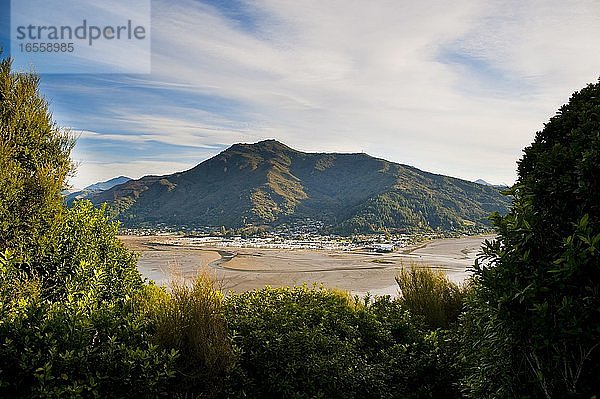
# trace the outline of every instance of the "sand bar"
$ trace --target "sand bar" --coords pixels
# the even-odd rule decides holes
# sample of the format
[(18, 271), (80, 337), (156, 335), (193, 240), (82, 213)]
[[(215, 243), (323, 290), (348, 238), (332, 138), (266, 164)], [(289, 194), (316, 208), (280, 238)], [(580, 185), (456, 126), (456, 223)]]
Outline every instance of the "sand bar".
[(336, 287), (359, 294), (369, 293), (396, 295), (395, 275), (398, 269), (411, 263), (427, 265), (443, 270), (453, 281), (461, 281), (468, 277), (468, 268), (472, 265), (484, 239), (490, 239), (490, 236), (482, 236), (432, 240), (423, 244), (391, 253), (381, 254), (358, 251), (305, 250), (243, 248), (195, 247), (166, 245), (169, 241), (166, 237), (150, 236), (122, 236), (121, 238), (128, 247), (141, 253), (138, 267), (144, 276), (161, 284), (167, 284), (172, 277), (192, 279), (202, 270), (206, 270), (217, 279), (223, 289), (238, 292), (259, 288), (266, 285), (277, 286), (321, 283), (329, 287)]

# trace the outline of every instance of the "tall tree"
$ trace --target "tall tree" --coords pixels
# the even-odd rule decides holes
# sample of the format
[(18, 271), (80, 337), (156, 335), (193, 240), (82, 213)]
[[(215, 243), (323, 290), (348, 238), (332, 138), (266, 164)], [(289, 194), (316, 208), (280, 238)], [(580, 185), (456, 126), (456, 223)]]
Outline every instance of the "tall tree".
[(38, 91), (38, 77), (27, 73), (11, 72), (11, 60), (3, 59), (0, 65), (0, 398), (101, 397), (120, 398), (161, 396), (173, 375), (172, 366), (178, 354), (152, 344), (149, 338), (153, 327), (134, 311), (132, 299), (142, 295), (143, 281), (136, 267), (137, 259), (116, 237), (118, 225), (109, 221), (103, 209), (95, 209), (90, 202), (80, 202), (66, 210), (60, 191), (73, 167), (68, 157), (74, 141), (67, 132), (59, 129), (52, 121), (47, 102)]
[(464, 354), (470, 367), (465, 382), (473, 397), (589, 397), (600, 393), (600, 270), (600, 82), (574, 93), (570, 99), (536, 136), (532, 145), (526, 148), (518, 168), (518, 181), (510, 191), (514, 196), (513, 206), (507, 216), (494, 215), (494, 221), (498, 234), (497, 239), (484, 245), (482, 263), (476, 263), (474, 292), (469, 311), (463, 319), (463, 327), (468, 331)]
[(58, 219), (57, 214), (63, 210), (61, 192), (64, 187), (69, 173), (73, 171), (73, 165), (69, 157), (74, 141), (69, 132), (59, 128), (52, 120), (47, 101), (38, 91), (39, 77), (32, 74), (11, 71), (11, 58), (5, 58), (0, 61), (0, 250), (14, 249), (26, 258), (35, 259), (39, 254), (40, 246), (33, 243), (46, 241), (52, 233), (54, 225)]

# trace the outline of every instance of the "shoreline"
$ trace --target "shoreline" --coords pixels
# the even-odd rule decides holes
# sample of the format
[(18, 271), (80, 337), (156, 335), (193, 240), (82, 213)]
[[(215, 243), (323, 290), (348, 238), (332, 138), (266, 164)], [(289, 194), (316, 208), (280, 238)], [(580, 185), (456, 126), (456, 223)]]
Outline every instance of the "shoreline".
[(379, 295), (397, 295), (397, 287), (394, 280), (397, 270), (410, 264), (426, 265), (444, 271), (452, 281), (461, 282), (466, 279), (482, 242), (494, 236), (487, 236), (435, 239), (390, 253), (378, 253), (321, 249), (285, 249), (176, 245), (169, 243), (169, 237), (159, 236), (120, 236), (127, 247), (141, 253), (138, 268), (144, 277), (154, 280), (158, 284), (167, 284), (175, 277), (191, 280), (202, 271), (208, 271), (225, 290), (239, 292), (260, 288), (269, 285), (274, 287), (307, 284), (322, 284), (327, 287), (343, 289), (355, 294), (363, 295), (368, 292)]

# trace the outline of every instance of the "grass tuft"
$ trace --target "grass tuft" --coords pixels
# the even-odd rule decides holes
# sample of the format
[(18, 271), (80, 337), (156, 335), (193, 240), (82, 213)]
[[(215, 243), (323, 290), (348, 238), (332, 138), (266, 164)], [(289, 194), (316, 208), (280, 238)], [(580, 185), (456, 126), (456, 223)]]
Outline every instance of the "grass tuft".
[(223, 309), (223, 293), (216, 288), (215, 280), (206, 272), (201, 272), (192, 284), (186, 284), (184, 280), (172, 280), (169, 290), (152, 285), (147, 286), (144, 303), (146, 308), (146, 315), (154, 326), (154, 342), (164, 348), (178, 351), (177, 371), (180, 375), (179, 381), (186, 381), (181, 386), (174, 388), (178, 395), (186, 394), (180, 390), (195, 392), (204, 392), (207, 397), (212, 397), (221, 387), (223, 378), (235, 363), (235, 354), (228, 331), (227, 324)]
[(409, 268), (403, 267), (395, 278), (399, 288), (401, 305), (414, 316), (420, 317), (427, 327), (433, 329), (441, 328), (446, 329), (456, 323), (461, 312), (464, 299), (468, 290), (467, 285), (459, 285), (453, 282), (441, 271), (426, 267), (418, 266), (413, 264)]

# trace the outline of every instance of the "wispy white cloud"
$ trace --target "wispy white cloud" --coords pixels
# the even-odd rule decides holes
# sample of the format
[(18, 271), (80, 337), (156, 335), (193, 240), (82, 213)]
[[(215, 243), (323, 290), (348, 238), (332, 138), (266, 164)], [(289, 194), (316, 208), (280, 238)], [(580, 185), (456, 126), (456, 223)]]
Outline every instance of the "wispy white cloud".
[[(111, 90), (135, 101), (110, 103), (105, 101), (94, 125), (107, 124), (100, 130), (107, 140), (149, 141), (208, 149), (207, 156), (219, 151), (218, 145), (211, 153), (210, 145), (275, 138), (307, 151), (361, 151), (428, 170), (470, 179), (481, 178), (494, 182), (513, 182), (516, 161), (535, 133), (573, 91), (598, 78), (600, 67), (600, 52), (596, 51), (600, 34), (600, 4), (596, 0), (567, 2), (551, 0), (478, 2), (463, 0), (452, 2), (427, 1), (413, 2), (383, 1), (366, 2), (261, 0), (248, 3), (254, 22), (248, 29), (222, 11), (193, 0), (174, 2), (153, 1), (153, 74), (120, 79), (123, 88), (111, 86)], [(76, 127), (87, 129), (83, 118)]]

